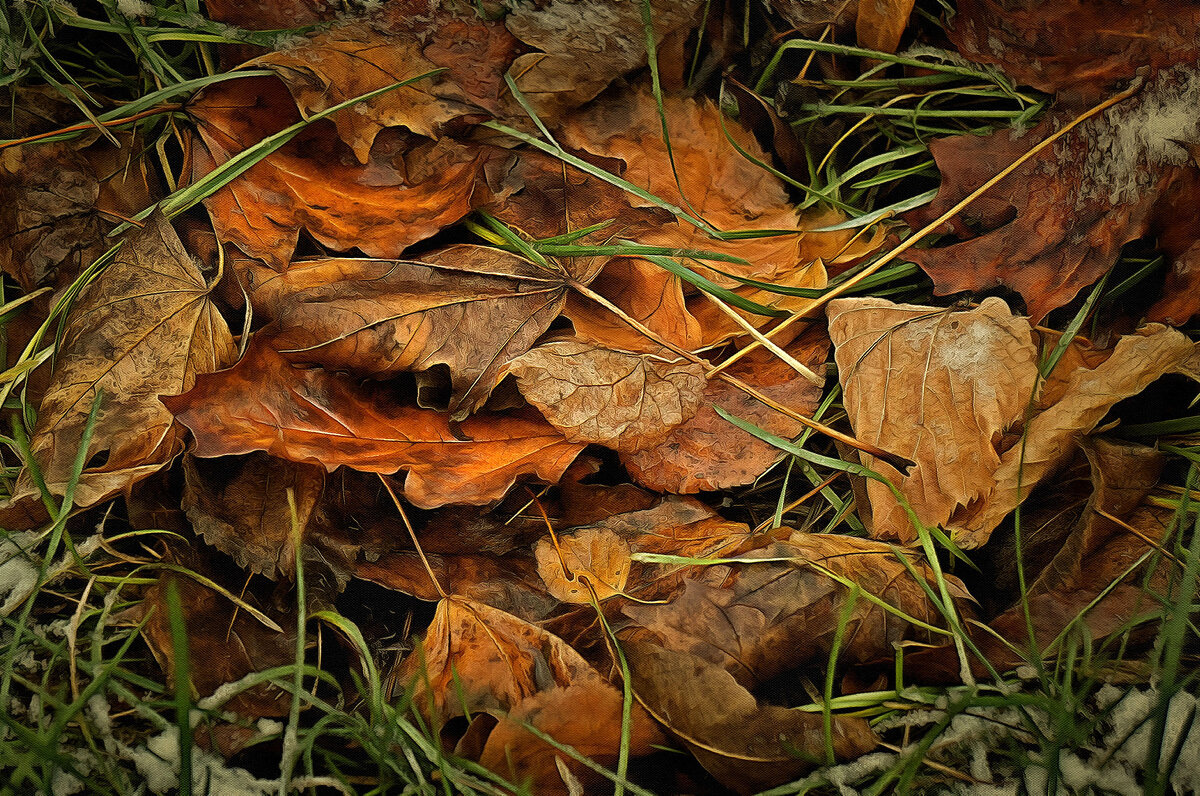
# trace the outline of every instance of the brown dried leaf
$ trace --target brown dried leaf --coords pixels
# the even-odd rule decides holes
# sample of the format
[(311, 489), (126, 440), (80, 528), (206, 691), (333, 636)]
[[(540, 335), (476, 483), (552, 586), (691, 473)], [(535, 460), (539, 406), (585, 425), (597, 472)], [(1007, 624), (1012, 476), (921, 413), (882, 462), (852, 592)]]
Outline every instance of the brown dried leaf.
[[(634, 691), (638, 701), (694, 754), (699, 762), (724, 785), (742, 793), (750, 793), (787, 782), (825, 759), (824, 717), (817, 713), (761, 704), (725, 670), (685, 653), (641, 641), (623, 644), (631, 672)], [(832, 739), (835, 756), (839, 759), (855, 758), (875, 748), (877, 738), (865, 719), (836, 716), (832, 717)]]
[(631, 562), (629, 545), (619, 536), (603, 528), (584, 528), (572, 533), (559, 535), (556, 543), (548, 536), (539, 540), (534, 549), (539, 574), (551, 595), (564, 602), (574, 604), (590, 604), (594, 595), (596, 600), (602, 601), (624, 592), (629, 575)]
[[(505, 25), (514, 36), (531, 47), (542, 50), (520, 56), (512, 64), (509, 74), (541, 118), (553, 125), (564, 113), (594, 98), (616, 78), (646, 64), (646, 42), (640, 4), (628, 3), (614, 4), (605, 0), (551, 0), (540, 4), (522, 4), (512, 8), (505, 18)], [(692, 28), (698, 20), (700, 0), (650, 0), (650, 11), (657, 40), (675, 31)]]
[(273, 579), (279, 576), (290, 578), (294, 573), (296, 552), (288, 490), (295, 495), (295, 519), (301, 529), (306, 528), (323, 490), (326, 470), (318, 465), (289, 462), (256, 453), (236, 460), (223, 459), (217, 464), (185, 455), (182, 506), (195, 531), (210, 545), (232, 557), (240, 567)]
[[(635, 453), (622, 453), (622, 461), (636, 482), (647, 488), (676, 493), (693, 493), (703, 490), (722, 489), (751, 483), (781, 457), (778, 449), (729, 423), (717, 414), (712, 406), (718, 406), (775, 434), (788, 438), (801, 432), (802, 425), (719, 379), (711, 379), (704, 392), (702, 406), (690, 420), (674, 429), (659, 446)], [(728, 372), (779, 403), (804, 414), (810, 414), (819, 402), (822, 390), (777, 357), (760, 349), (731, 366)], [(820, 370), (828, 349), (823, 329), (815, 328), (787, 349), (797, 360), (815, 370)]]
[(522, 395), (571, 441), (598, 443), (621, 451), (634, 452), (658, 445), (672, 429), (691, 418), (700, 406), (706, 382), (705, 367), (681, 358), (622, 352), (576, 340), (560, 340), (538, 346), (513, 360), (505, 370), (517, 378)]
[(856, 24), (857, 41), (861, 47), (892, 53), (896, 51), (914, 5), (915, 0), (868, 0), (859, 3)]
[[(1133, 97), (1087, 120), (1011, 173), (945, 226), (961, 241), (906, 254), (934, 279), (937, 294), (991, 290), (1003, 284), (1021, 293), (1035, 324), (1110, 269), (1124, 244), (1147, 235), (1161, 237), (1164, 251), (1179, 270), (1192, 268), (1200, 226), (1179, 219), (1177, 208), (1200, 201), (1200, 174), (1187, 149), (1200, 141), (1200, 132), (1190, 111), (1200, 99), (1200, 75), (1192, 65), (1160, 72)], [(909, 224), (917, 228), (933, 220), (1079, 112), (1077, 108), (1062, 105), (1034, 129), (1013, 139), (1006, 131), (986, 137), (960, 136), (930, 143), (943, 179), (937, 198), (928, 205), (905, 216)], [(1187, 306), (1161, 308), (1157, 317), (1184, 321)]]
[(404, 494), (414, 504), (427, 509), (451, 503), (483, 504), (501, 498), (518, 477), (528, 474), (555, 483), (583, 446), (570, 443), (544, 421), (517, 416), (479, 415), (466, 419), (456, 431), (443, 413), (397, 405), (384, 388), (363, 386), (345, 376), (318, 368), (300, 369), (259, 340), (235, 367), (199, 378), (193, 391), (163, 401), (196, 436), (194, 454), (207, 458), (262, 450), (290, 461), (320, 463), (331, 471), (343, 465), (362, 471), (390, 474), (405, 469)]
[[(827, 659), (850, 590), (827, 572), (855, 583), (866, 593), (929, 625), (941, 623), (940, 613), (890, 545), (848, 536), (794, 532), (789, 541), (776, 543), (740, 556), (743, 563), (697, 568), (678, 597), (663, 605), (626, 605), (622, 612), (655, 635), (661, 644), (725, 669), (742, 685), (750, 689), (784, 672)], [(861, 597), (853, 604), (839, 654), (842, 661), (865, 662), (894, 654), (893, 644), (912, 639), (928, 642), (941, 637)], [(961, 613), (970, 597), (956, 577), (945, 577)], [(935, 582), (930, 567), (910, 557), (915, 570), (929, 585)]]
[[(482, 146), (418, 139), (396, 127), (377, 134), (366, 164), (359, 164), (327, 119), (306, 126), (297, 136), (205, 201), (219, 236), (282, 272), (291, 258), (302, 228), (323, 245), (341, 251), (356, 247), (372, 257), (398, 257), (408, 245), (433, 235), (491, 198), (482, 175), (487, 159), (508, 155)], [(291, 96), (276, 78), (244, 78), (209, 87), (187, 106), (200, 134), (193, 145), (193, 180), (203, 176), (241, 151), (300, 119)]]
[[(831, 301), (827, 311), (847, 412), (858, 439), (909, 458), (917, 464), (905, 476), (886, 463), (870, 458), (864, 464), (888, 478), (904, 494), (920, 521), (928, 526), (944, 526), (959, 507), (970, 505), (988, 496), (1002, 454), (996, 447), (1006, 432), (1021, 420), (1035, 386), (1037, 350), (1028, 321), (1012, 315), (1002, 300), (989, 297), (976, 310), (956, 311), (893, 303), (882, 299), (859, 298)], [(866, 485), (872, 512), (872, 537), (912, 541), (917, 537), (906, 512), (885, 485), (873, 480)]]
[(360, 164), (367, 164), (376, 134), (386, 127), (402, 126), (420, 135), (437, 139), (446, 123), (469, 115), (481, 119), (499, 112), (498, 100), (503, 84), (503, 70), (512, 59), (515, 42), (502, 25), (473, 18), (454, 18), (444, 11), (421, 17), (393, 12), (388, 17), (344, 23), (312, 36), (305, 45), (267, 54), (248, 63), (246, 67), (269, 68), (285, 83), (304, 117), (368, 93), (445, 67), (448, 71), (366, 100), (332, 117), (340, 138), (351, 148)]
[(403, 371), (424, 371), (440, 363), (449, 367), (453, 392), (449, 406), (453, 419), (461, 420), (482, 405), (502, 375), (504, 364), (527, 351), (560, 313), (568, 290), (566, 279), (514, 254), (480, 246), (458, 245), (426, 255), (419, 261), (329, 259), (300, 261), (283, 273), (258, 284), (252, 299), (257, 310), (274, 319), (273, 345), (293, 361), (314, 363), (371, 376), (388, 375)]
[[(180, 431), (158, 396), (175, 395), (190, 389), (199, 375), (225, 366), (235, 356), (232, 338), (224, 320), (210, 301), (208, 286), (164, 217), (156, 215), (128, 237), (113, 262), (82, 291), (68, 318), (51, 384), (39, 408), (38, 421), (31, 440), (31, 451), (52, 494), (61, 495), (65, 492), (94, 398), (104, 393), (85, 459), (87, 463), (74, 494), (75, 506), (91, 506), (158, 470), (180, 450)], [(27, 470), (20, 476), (11, 504), (40, 494)]]

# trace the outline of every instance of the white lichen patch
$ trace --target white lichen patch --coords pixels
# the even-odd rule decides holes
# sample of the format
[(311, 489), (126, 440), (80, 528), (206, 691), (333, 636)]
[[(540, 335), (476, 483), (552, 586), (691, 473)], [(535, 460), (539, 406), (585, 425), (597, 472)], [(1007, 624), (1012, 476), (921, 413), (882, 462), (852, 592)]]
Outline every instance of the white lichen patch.
[(1115, 105), (1095, 119), (1080, 126), (1081, 142), (1073, 136), (1066, 137), (1055, 146), (1060, 163), (1070, 162), (1080, 150), (1084, 152), (1083, 183), (1078, 201), (1102, 198), (1114, 206), (1134, 201), (1157, 180), (1163, 167), (1182, 165), (1191, 157), (1185, 144), (1200, 143), (1200, 113), (1200, 68), (1195, 64), (1181, 64), (1158, 74), (1133, 97)]

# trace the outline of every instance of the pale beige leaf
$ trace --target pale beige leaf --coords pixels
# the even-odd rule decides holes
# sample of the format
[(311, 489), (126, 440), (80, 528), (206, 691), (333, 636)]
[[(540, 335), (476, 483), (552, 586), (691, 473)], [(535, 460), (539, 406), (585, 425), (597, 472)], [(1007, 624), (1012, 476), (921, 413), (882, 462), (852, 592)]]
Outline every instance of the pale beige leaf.
[[(866, 464), (892, 481), (909, 502), (922, 524), (943, 526), (959, 508), (987, 498), (1002, 457), (996, 446), (1006, 431), (1020, 420), (1035, 387), (1037, 351), (1028, 320), (1014, 316), (1000, 299), (988, 298), (977, 309), (957, 311), (911, 305), (897, 305), (880, 298), (840, 299), (829, 305), (830, 331), (844, 393), (844, 404), (858, 439), (912, 459), (917, 465), (905, 476), (881, 461), (869, 458)], [(884, 484), (871, 480), (867, 487), (872, 508), (872, 536), (912, 541), (916, 534), (905, 511)]]
[(593, 589), (597, 600), (603, 600), (624, 592), (631, 567), (630, 548), (627, 542), (611, 530), (600, 528), (584, 528), (571, 534), (559, 536), (557, 547), (549, 536), (541, 538), (534, 547), (539, 574), (551, 595), (564, 602), (576, 604), (590, 603)]
[(562, 340), (541, 345), (516, 358), (507, 368), (516, 377), (522, 394), (570, 441), (602, 444), (628, 453), (642, 450), (661, 443), (670, 431), (691, 418), (700, 406), (706, 380), (704, 367), (688, 360), (622, 352), (578, 340)]
[(994, 488), (987, 500), (958, 512), (946, 526), (963, 547), (975, 547), (984, 543), (998, 524), (1034, 486), (1056, 470), (1074, 453), (1077, 436), (1089, 433), (1116, 403), (1139, 393), (1155, 380), (1169, 373), (1181, 373), (1200, 380), (1196, 367), (1198, 346), (1177, 330), (1158, 324), (1148, 324), (1134, 333), (1120, 338), (1110, 356), (1094, 368), (1079, 367), (1068, 377), (1065, 395), (1030, 420), (1024, 445), (1017, 445), (1006, 452), (994, 474)]

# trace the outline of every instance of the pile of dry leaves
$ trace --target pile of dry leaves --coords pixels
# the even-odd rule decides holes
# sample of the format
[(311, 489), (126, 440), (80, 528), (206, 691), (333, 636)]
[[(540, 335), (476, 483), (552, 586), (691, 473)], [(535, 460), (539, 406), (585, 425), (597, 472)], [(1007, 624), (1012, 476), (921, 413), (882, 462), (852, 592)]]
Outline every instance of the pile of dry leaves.
[[(184, 182), (198, 180), (265, 138), (343, 101), (416, 78), (312, 124), (174, 224), (158, 213), (127, 234), (117, 257), (74, 296), (54, 359), (26, 382), (39, 403), (29, 461), (0, 513), (5, 528), (34, 528), (47, 519), (39, 482), (61, 498), (86, 441), (74, 505), (80, 511), (123, 496), (131, 526), (180, 532), (156, 552), (241, 594), (251, 613), (195, 578), (166, 576), (144, 593), (145, 636), (170, 674), (174, 655), (164, 602), (170, 577), (182, 592), (197, 696), (293, 658), (296, 628), (291, 583), (302, 564), (312, 605), (332, 607), (348, 584), (365, 580), (437, 606), (388, 664), (390, 680), (455, 751), (546, 793), (595, 776), (528, 728), (612, 767), (625, 734), (632, 758), (684, 748), (723, 786), (745, 792), (787, 781), (828, 756), (854, 758), (877, 744), (867, 721), (766, 704), (755, 693), (782, 674), (822, 670), (837, 639), (846, 688), (882, 686), (900, 644), (912, 679), (945, 680), (1016, 666), (1028, 644), (1022, 611), (993, 605), (981, 630), (968, 588), (927, 557), (930, 528), (964, 549), (982, 547), (1036, 485), (1061, 480), (1045, 505), (1088, 504), (1066, 521), (1030, 507), (1041, 537), (1031, 568), (1029, 602), (1039, 644), (1048, 645), (1081, 610), (1098, 641), (1156, 607), (1143, 587), (1168, 588), (1169, 561), (1147, 579), (1130, 567), (1166, 533), (1171, 512), (1144, 504), (1164, 465), (1156, 451), (1091, 435), (1113, 406), (1168, 373), (1200, 378), (1200, 353), (1176, 325), (1200, 310), (1196, 222), (1177, 213), (1196, 204), (1198, 5), (1067, 1), (1020, 12), (988, 0), (963, 0), (949, 30), (958, 50), (1056, 98), (1034, 129), (933, 141), (943, 183), (936, 200), (905, 219), (914, 229), (934, 220), (1046, 137), (1131, 84), (1132, 96), (1082, 121), (938, 228), (939, 245), (907, 252), (943, 294), (1008, 287), (1024, 301), (1027, 318), (996, 297), (946, 310), (869, 298), (817, 299), (768, 291), (757, 284), (814, 289), (895, 244), (898, 221), (865, 234), (818, 230), (844, 220), (836, 210), (799, 213), (754, 134), (681, 85), (703, 4), (648, 2), (664, 99), (650, 89), (641, 3), (516, 3), (501, 20), (485, 21), (466, 3), (389, 2), (363, 16), (326, 20), (323, 3), (209, 3), (211, 18), (256, 30), (328, 22), (287, 49), (253, 56), (243, 77), (206, 87), (183, 107)], [(159, 196), (134, 133), (121, 133), (120, 148), (100, 136), (7, 148), (0, 159), (0, 266), (46, 309), (108, 245), (103, 235)], [(724, 519), (699, 494), (751, 484), (786, 454), (766, 439), (794, 440), (820, 402), (831, 348), (847, 414), (865, 466), (891, 481), (856, 479), (856, 510), (871, 538), (753, 527)], [(1142, 317), (1119, 317), (1094, 340), (1073, 339), (1048, 374), (1038, 372), (1060, 335), (1036, 324), (1105, 274), (1126, 242), (1152, 235), (1174, 264), (1161, 297)], [(894, 50), (911, 2), (861, 4), (858, 41)], [(71, 121), (50, 93), (27, 90), (6, 136), (30, 135)], [(290, 697), (260, 686), (227, 705), (247, 718), (286, 715)], [(465, 243), (464, 219), (495, 244), (510, 230), (524, 246)], [(779, 5), (798, 28), (814, 24), (812, 2)], [(947, 626), (962, 627), (988, 661), (951, 646)], [(854, 19), (854, 3), (827, 3), (830, 29)], [(1170, 36), (1124, 36), (1170, 17)], [(224, 734), (228, 754), (252, 735)], [(718, 410), (761, 429), (756, 437)], [(729, 22), (713, 10), (708, 33)], [(10, 353), (23, 332), (9, 324)]]

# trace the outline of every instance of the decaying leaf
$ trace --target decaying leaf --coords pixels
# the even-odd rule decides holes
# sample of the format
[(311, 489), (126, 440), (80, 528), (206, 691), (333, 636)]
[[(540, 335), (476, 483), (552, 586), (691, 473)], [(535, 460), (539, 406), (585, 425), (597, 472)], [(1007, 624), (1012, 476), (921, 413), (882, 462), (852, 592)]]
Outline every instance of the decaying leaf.
[(319, 465), (290, 462), (257, 453), (236, 461), (223, 459), (216, 466), (190, 456), (184, 458), (184, 489), (182, 505), (194, 529), (207, 543), (230, 556), (243, 568), (270, 578), (293, 576), (297, 551), (294, 546), (293, 517), (288, 500), (288, 490), (292, 492), (296, 509), (295, 520), (301, 530), (306, 528), (324, 486), (325, 472)]
[[(980, 547), (1025, 493), (1069, 459), (1077, 436), (1089, 433), (1111, 407), (1163, 375), (1175, 372), (1196, 376), (1196, 347), (1179, 332), (1154, 324), (1121, 338), (1111, 352), (1088, 361), (1064, 356), (1037, 404), (1031, 404), (1036, 383), (1035, 347), (1028, 321), (1012, 316), (1000, 300), (992, 298), (970, 312), (894, 304), (880, 299), (847, 299), (830, 302), (830, 328), (851, 421), (859, 438), (901, 452), (918, 462), (907, 477), (875, 459), (869, 465), (896, 484), (922, 523), (947, 527), (961, 547)], [(874, 481), (868, 485), (874, 537), (912, 540), (916, 532), (888, 488)], [(1025, 420), (1026, 407), (1033, 405), (1021, 440), (1004, 435)]]
[(420, 261), (328, 259), (296, 262), (287, 272), (259, 283), (251, 300), (273, 321), (273, 345), (295, 362), (314, 363), (371, 376), (388, 375), (403, 371), (424, 371), (440, 363), (449, 367), (453, 391), (449, 406), (453, 419), (461, 420), (485, 402), (508, 361), (524, 353), (558, 316), (569, 289), (563, 276), (546, 270), (517, 255), (481, 246), (457, 245), (425, 255)]
[[(957, 509), (984, 498), (991, 489), (1002, 451), (996, 449), (1007, 432), (1021, 420), (1035, 387), (1037, 350), (1028, 321), (1012, 315), (1002, 300), (991, 297), (975, 310), (951, 311), (866, 298), (836, 300), (829, 304), (830, 330), (844, 393), (844, 404), (858, 439), (914, 460), (916, 466), (905, 475), (873, 457), (867, 464), (901, 489), (921, 522), (928, 526), (944, 526)], [(885, 485), (871, 480), (866, 486), (871, 505), (873, 537), (913, 541), (917, 536), (907, 514)]]
[(587, 604), (592, 602), (593, 596), (600, 601), (624, 592), (630, 572), (630, 547), (621, 537), (603, 528), (583, 528), (573, 533), (559, 535), (556, 542), (547, 536), (539, 540), (534, 549), (539, 574), (551, 595), (566, 603)]
[[(38, 411), (38, 422), (31, 440), (31, 451), (52, 494), (64, 495), (74, 461), (82, 444), (88, 414), (98, 393), (101, 403), (85, 459), (86, 466), (74, 494), (75, 506), (91, 506), (157, 470), (180, 450), (180, 433), (158, 396), (175, 395), (192, 388), (198, 374), (211, 372), (229, 363), (234, 357), (233, 341), (224, 319), (210, 302), (208, 286), (165, 218), (158, 214), (148, 219), (144, 228), (129, 235), (114, 261), (81, 293), (68, 319), (52, 381)], [(11, 504), (39, 494), (28, 471), (22, 471)]]
[[(741, 555), (738, 563), (697, 568), (678, 596), (664, 605), (627, 604), (622, 611), (652, 633), (660, 644), (727, 670), (744, 687), (753, 688), (786, 671), (825, 660), (832, 646), (850, 590), (843, 581), (857, 584), (862, 591), (899, 610), (895, 614), (859, 594), (851, 610), (838, 659), (861, 663), (894, 654), (893, 645), (911, 638), (929, 643), (942, 637), (911, 622), (910, 617), (931, 626), (941, 621), (937, 610), (894, 548), (881, 543), (847, 536), (795, 532), (789, 539)], [(945, 578), (960, 611), (968, 612), (969, 594), (955, 577)], [(929, 584), (934, 583), (933, 571), (923, 562), (910, 560), (915, 572)]]
[(679, 358), (626, 353), (575, 340), (548, 342), (523, 354), (508, 365), (507, 371), (516, 377), (523, 396), (571, 441), (600, 443), (618, 450), (633, 452), (657, 445), (672, 429), (691, 418), (699, 408), (706, 381), (704, 366)]
[(865, 0), (859, 2), (856, 23), (857, 40), (860, 46), (885, 52), (895, 52), (914, 6), (914, 0)]
[[(1008, 175), (947, 225), (960, 242), (905, 254), (932, 275), (938, 294), (990, 290), (1001, 283), (1021, 293), (1033, 322), (1040, 322), (1049, 311), (1064, 305), (1111, 268), (1124, 244), (1149, 234), (1163, 238), (1162, 245), (1177, 267), (1194, 269), (1195, 247), (1200, 232), (1191, 224), (1178, 225), (1177, 207), (1195, 203), (1200, 196), (1200, 174), (1187, 148), (1200, 142), (1200, 130), (1190, 110), (1200, 99), (1200, 72), (1190, 63), (1159, 72), (1132, 97), (1087, 120)], [(943, 177), (935, 201), (905, 216), (914, 229), (932, 221), (1080, 111), (1066, 105), (1057, 108), (1035, 128), (1015, 138), (1007, 130), (985, 137), (965, 136), (936, 140), (929, 145)]]
[[(631, 642), (624, 645), (636, 697), (643, 707), (694, 754), (699, 762), (723, 784), (743, 794), (785, 783), (825, 760), (826, 740), (822, 714), (761, 704), (724, 669), (688, 654), (644, 642)], [(837, 759), (853, 758), (872, 750), (878, 741), (865, 719), (833, 716), (830, 743)]]
[[(282, 272), (291, 258), (302, 228), (324, 245), (340, 252), (356, 247), (372, 257), (398, 257), (408, 245), (433, 235), (491, 198), (481, 174), (489, 158), (506, 156), (488, 147), (422, 139), (416, 142), (399, 127), (377, 133), (366, 164), (359, 164), (328, 119), (308, 125), (297, 136), (205, 201), (219, 237)], [(275, 78), (251, 77), (220, 83), (205, 90), (187, 106), (200, 134), (192, 148), (194, 179), (203, 176), (249, 146), (301, 119), (284, 85)]]
[(343, 375), (316, 368), (300, 369), (260, 341), (232, 368), (197, 379), (194, 390), (163, 401), (196, 438), (194, 454), (207, 457), (263, 451), (291, 461), (320, 463), (331, 471), (343, 465), (362, 471), (389, 474), (405, 469), (404, 494), (415, 505), (430, 508), (451, 503), (483, 504), (501, 498), (520, 475), (530, 474), (554, 483), (584, 446), (568, 442), (543, 420), (517, 416), (479, 415), (466, 419), (455, 432), (445, 414), (396, 404), (385, 388), (363, 386)]
[[(505, 18), (505, 26), (522, 42), (541, 51), (521, 55), (513, 63), (508, 73), (542, 119), (553, 124), (566, 112), (594, 98), (617, 77), (646, 64), (647, 46), (640, 3), (613, 3), (606, 0), (551, 0), (544, 4), (518, 4)], [(649, 0), (656, 40), (676, 31), (691, 29), (698, 20), (699, 0)]]

